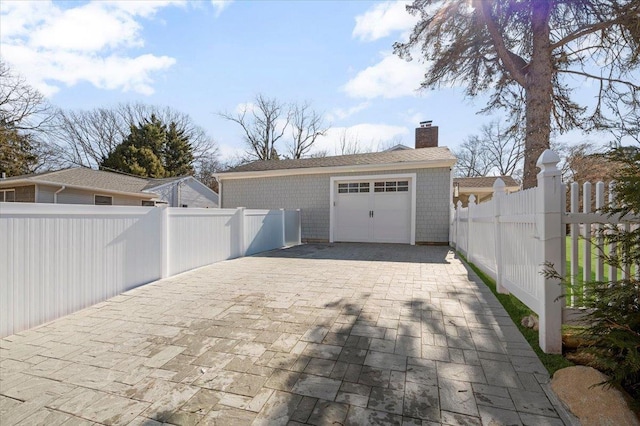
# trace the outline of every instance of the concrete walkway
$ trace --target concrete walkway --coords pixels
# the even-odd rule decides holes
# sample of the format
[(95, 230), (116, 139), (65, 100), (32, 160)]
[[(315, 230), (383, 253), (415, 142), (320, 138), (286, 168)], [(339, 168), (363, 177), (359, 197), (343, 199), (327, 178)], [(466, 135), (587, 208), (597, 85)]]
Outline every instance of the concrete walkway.
[(48, 324), (0, 341), (0, 424), (132, 424), (141, 425), (170, 424), (339, 425), (501, 425), (563, 425), (552, 401), (554, 397), (545, 390), (549, 375), (489, 289), (474, 278), (446, 247), (358, 244), (329, 245), (308, 245), (220, 263), (132, 290), (110, 300)]

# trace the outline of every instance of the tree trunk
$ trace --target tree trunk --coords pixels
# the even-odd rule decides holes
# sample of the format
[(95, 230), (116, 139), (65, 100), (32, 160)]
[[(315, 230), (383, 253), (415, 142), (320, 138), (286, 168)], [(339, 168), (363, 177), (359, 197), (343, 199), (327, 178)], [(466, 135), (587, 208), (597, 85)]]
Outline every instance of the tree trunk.
[(551, 61), (549, 19), (550, 9), (550, 2), (544, 1), (532, 1), (532, 28), (533, 38), (532, 55), (526, 74), (526, 85), (525, 89), (526, 103), (526, 121), (525, 154), (523, 185), (524, 189), (535, 187), (537, 183), (537, 173), (536, 162), (541, 153), (550, 146), (550, 127), (553, 89), (552, 84), (552, 76), (553, 66)]

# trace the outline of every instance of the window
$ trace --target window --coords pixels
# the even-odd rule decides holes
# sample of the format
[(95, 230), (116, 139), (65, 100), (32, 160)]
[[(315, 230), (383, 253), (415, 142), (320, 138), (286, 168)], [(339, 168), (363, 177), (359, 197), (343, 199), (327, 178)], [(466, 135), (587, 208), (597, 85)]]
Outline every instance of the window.
[(10, 189), (6, 190), (0, 190), (0, 202), (15, 202), (15, 190), (13, 189)]
[(363, 182), (357, 183), (338, 183), (338, 193), (366, 193), (370, 192), (370, 186), (369, 182)]
[(374, 182), (374, 192), (408, 192), (408, 181), (389, 181), (385, 182)]
[(113, 200), (111, 196), (98, 195), (94, 195), (94, 204), (97, 205), (111, 205), (113, 204)]
[(141, 203), (142, 206), (156, 206), (155, 201), (149, 200), (142, 200)]

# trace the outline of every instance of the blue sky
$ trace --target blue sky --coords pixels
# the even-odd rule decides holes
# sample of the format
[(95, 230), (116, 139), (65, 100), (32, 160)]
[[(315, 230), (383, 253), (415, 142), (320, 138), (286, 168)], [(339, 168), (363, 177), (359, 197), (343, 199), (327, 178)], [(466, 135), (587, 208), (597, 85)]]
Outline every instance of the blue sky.
[(417, 61), (408, 63), (392, 55), (392, 43), (405, 38), (416, 20), (404, 11), (405, 1), (185, 1), (16, 2), (3, 0), (0, 4), (0, 53), (5, 61), (48, 97), (53, 104), (68, 109), (89, 109), (133, 101), (170, 106), (188, 114), (217, 141), (223, 156), (228, 158), (244, 150), (240, 126), (217, 116), (220, 111), (232, 112), (251, 101), (258, 93), (287, 102), (310, 102), (332, 128), (317, 146), (335, 154), (339, 137), (343, 132), (371, 149), (397, 142), (413, 147), (415, 128), (420, 120), (432, 120), (440, 129), (440, 144), (454, 149), (493, 117), (475, 114), (485, 105), (483, 99), (464, 99), (462, 88), (448, 88), (435, 91), (418, 91), (423, 66)]

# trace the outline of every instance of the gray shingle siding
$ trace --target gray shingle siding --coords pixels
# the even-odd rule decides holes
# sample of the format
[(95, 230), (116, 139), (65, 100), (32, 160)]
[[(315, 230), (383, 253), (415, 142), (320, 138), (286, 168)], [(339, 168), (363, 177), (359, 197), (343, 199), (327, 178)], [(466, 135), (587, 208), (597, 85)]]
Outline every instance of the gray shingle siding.
[(329, 240), (330, 216), (330, 178), (342, 176), (401, 174), (416, 173), (417, 178), (416, 195), (416, 242), (431, 242), (444, 243), (448, 242), (450, 203), (450, 171), (448, 167), (421, 169), (367, 173), (348, 173), (301, 175), (291, 176), (231, 179), (224, 179), (222, 186), (222, 207), (227, 208), (244, 207), (248, 208), (271, 209), (302, 209), (302, 239), (307, 240)]
[(307, 239), (316, 239), (329, 240), (329, 175), (308, 175), (250, 179), (224, 180), (222, 187), (223, 208), (243, 207), (261, 209), (276, 209), (281, 208), (302, 210), (302, 238)]

